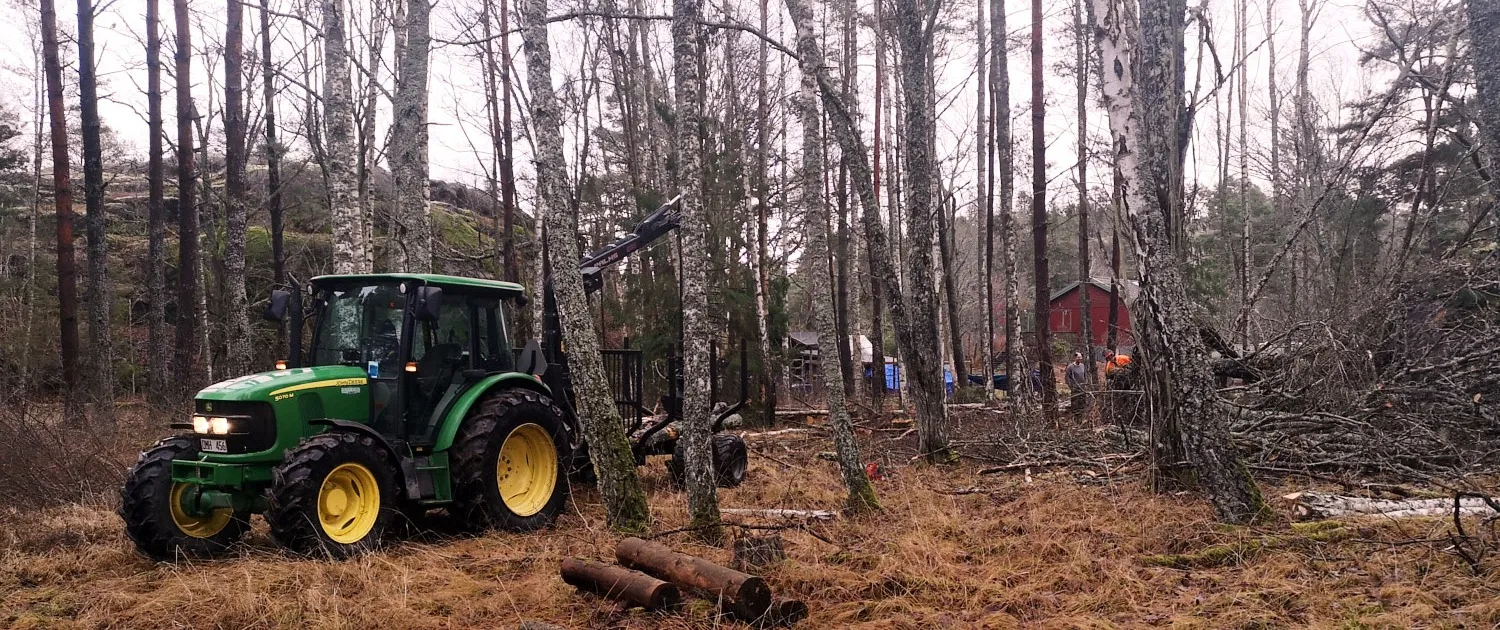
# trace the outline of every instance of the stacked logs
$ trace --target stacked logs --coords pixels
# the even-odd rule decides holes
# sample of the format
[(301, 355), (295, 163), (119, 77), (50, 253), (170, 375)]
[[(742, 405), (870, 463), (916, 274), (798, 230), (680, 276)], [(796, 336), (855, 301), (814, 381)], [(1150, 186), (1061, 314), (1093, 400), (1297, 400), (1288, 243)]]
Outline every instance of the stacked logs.
[(684, 592), (716, 602), (722, 612), (763, 627), (793, 625), (808, 615), (806, 603), (794, 600), (775, 600), (768, 585), (762, 578), (713, 563), (698, 557), (678, 552), (658, 543), (632, 537), (620, 541), (616, 548), (616, 566), (574, 558), (566, 558), (560, 567), (563, 581), (577, 588), (652, 611), (672, 610), (682, 605)]

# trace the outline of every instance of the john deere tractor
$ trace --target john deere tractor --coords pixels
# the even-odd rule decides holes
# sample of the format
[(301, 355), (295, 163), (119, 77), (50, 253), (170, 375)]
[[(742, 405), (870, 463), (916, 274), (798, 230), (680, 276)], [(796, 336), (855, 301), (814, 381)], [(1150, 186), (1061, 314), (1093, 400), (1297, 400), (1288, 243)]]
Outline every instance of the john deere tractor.
[[(162, 440), (140, 455), (123, 486), (121, 511), (127, 533), (142, 553), (158, 559), (212, 555), (226, 550), (245, 533), (250, 515), (263, 513), (275, 541), (295, 552), (343, 557), (377, 547), (392, 529), (438, 507), (475, 529), (532, 530), (552, 524), (566, 501), (569, 471), (586, 471), (587, 454), (573, 409), (571, 385), (550, 287), (545, 293), (544, 344), (529, 341), (519, 353), (513, 346), (508, 312), (526, 303), (520, 284), (442, 275), (391, 273), (315, 277), (311, 283), (312, 309), (303, 308), (301, 287), (273, 291), (265, 313), (270, 320), (291, 319), (290, 358), (272, 370), (217, 383), (197, 393), (193, 410), (171, 425), (179, 434)], [(675, 199), (648, 217), (635, 232), (581, 262), (587, 285), (596, 288), (599, 271), (678, 226)], [(744, 443), (738, 442), (724, 468), (743, 476)], [(309, 309), (314, 318), (310, 349), (302, 353), (302, 315)], [(643, 438), (636, 448), (639, 462), (646, 453)]]

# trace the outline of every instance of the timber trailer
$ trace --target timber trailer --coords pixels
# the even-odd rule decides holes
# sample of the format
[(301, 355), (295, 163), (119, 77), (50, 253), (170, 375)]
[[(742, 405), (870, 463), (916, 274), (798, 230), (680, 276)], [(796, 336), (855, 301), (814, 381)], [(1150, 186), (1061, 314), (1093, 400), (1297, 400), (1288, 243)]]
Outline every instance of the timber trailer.
[[(276, 369), (216, 383), (196, 393), (193, 412), (170, 426), (180, 432), (143, 452), (123, 483), (121, 511), (127, 534), (141, 553), (156, 559), (212, 556), (227, 551), (247, 532), (250, 515), (263, 514), (277, 543), (293, 552), (342, 558), (377, 547), (404, 523), (416, 522), (427, 510), (442, 508), (470, 530), (530, 531), (552, 525), (565, 504), (570, 476), (586, 479), (591, 471), (574, 404), (574, 394), (550, 282), (544, 283), (543, 341), (513, 348), (509, 313), (526, 305), (523, 287), (515, 283), (443, 275), (388, 273), (320, 276), (311, 280), (313, 331), (310, 352), (302, 353), (302, 288), (295, 284), (272, 291), (264, 316), (277, 322), (290, 318), (290, 361), (277, 361)], [(663, 421), (642, 429), (639, 351), (617, 354), (611, 380), (619, 407), (636, 409), (627, 419), (638, 464), (651, 454), (682, 455), (670, 425), (680, 418), (680, 377), (673, 374)], [(580, 261), (587, 291), (599, 289), (603, 270), (677, 228), (681, 219), (676, 198), (651, 213), (632, 233)], [(744, 476), (747, 450), (733, 434), (715, 434), (713, 459), (720, 485), (737, 485)], [(741, 400), (714, 418), (715, 433), (745, 402), (744, 351), (741, 347)]]

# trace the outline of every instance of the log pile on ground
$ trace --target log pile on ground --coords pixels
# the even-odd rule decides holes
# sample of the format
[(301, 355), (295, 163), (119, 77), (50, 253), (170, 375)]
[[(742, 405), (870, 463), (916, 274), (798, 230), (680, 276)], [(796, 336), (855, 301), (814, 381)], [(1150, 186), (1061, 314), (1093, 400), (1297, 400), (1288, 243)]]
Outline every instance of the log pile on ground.
[[(682, 602), (682, 593), (689, 593), (712, 601), (725, 613), (760, 627), (791, 626), (806, 617), (809, 611), (804, 602), (793, 600), (774, 600), (770, 589), (763, 578), (716, 564), (695, 556), (675, 551), (659, 543), (633, 537), (620, 540), (616, 546), (616, 557), (620, 567), (574, 558), (564, 559), (561, 566), (563, 581), (580, 589), (651, 611), (663, 611), (677, 608)], [(747, 565), (761, 566), (784, 556), (777, 536), (774, 553), (766, 553), (767, 540), (763, 537), (755, 539), (756, 561)]]

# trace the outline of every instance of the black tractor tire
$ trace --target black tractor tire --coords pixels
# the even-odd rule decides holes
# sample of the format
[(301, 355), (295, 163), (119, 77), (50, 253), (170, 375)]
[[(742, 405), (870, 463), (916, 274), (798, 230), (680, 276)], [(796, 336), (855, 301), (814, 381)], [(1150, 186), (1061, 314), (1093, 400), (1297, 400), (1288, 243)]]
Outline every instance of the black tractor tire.
[[(572, 450), (562, 411), (548, 396), (527, 389), (505, 389), (486, 396), (462, 422), (451, 449), (454, 492), (454, 515), (474, 529), (497, 529), (520, 532), (532, 531), (552, 525), (563, 509), (569, 490), (568, 472)], [(519, 474), (512, 489), (521, 488), (521, 493), (512, 495), (517, 505), (513, 508), (502, 495), (501, 484), (512, 478), (501, 476), (501, 465), (510, 474)], [(517, 449), (502, 460), (502, 448), (509, 439), (515, 439), (512, 448)]]
[(171, 505), (176, 484), (171, 479), (171, 461), (178, 459), (192, 459), (199, 453), (198, 437), (190, 436), (175, 436), (163, 439), (142, 453), (128, 472), (121, 490), (122, 501), (118, 512), (124, 521), (126, 533), (140, 553), (157, 560), (170, 560), (180, 558), (204, 558), (223, 554), (239, 541), (248, 529), (248, 513), (231, 512), (227, 521), (215, 532), (200, 531), (198, 536), (185, 531), (174, 516)]
[[(735, 488), (742, 484), (748, 467), (748, 449), (742, 438), (734, 434), (720, 433), (712, 436), (711, 445), (713, 466), (716, 477), (715, 481), (718, 488)], [(674, 487), (682, 488), (685, 484), (685, 443), (679, 438), (674, 449), (672, 458), (667, 461), (667, 468)]]
[[(283, 462), (273, 469), (266, 518), (274, 540), (288, 550), (302, 555), (346, 558), (380, 548), (399, 516), (401, 499), (396, 481), (396, 464), (387, 450), (372, 437), (355, 432), (334, 430), (304, 439), (295, 447), (287, 451)], [(339, 515), (326, 514), (324, 492), (336, 493)], [(328, 516), (334, 524), (332, 532), (320, 516)], [(352, 513), (344, 512), (352, 502), (356, 504)]]

